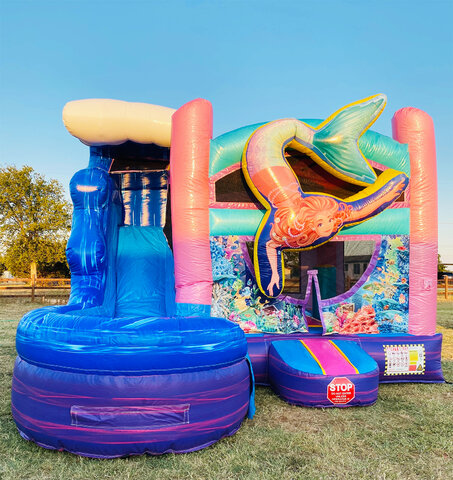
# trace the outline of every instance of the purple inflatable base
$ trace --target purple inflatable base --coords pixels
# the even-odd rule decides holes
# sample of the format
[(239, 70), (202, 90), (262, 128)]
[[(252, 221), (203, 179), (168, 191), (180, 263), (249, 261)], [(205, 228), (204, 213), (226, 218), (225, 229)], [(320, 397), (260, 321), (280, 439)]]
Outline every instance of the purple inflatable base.
[(114, 455), (97, 455), (60, 448), (58, 448), (36, 441), (29, 437), (17, 427), (20, 435), (24, 440), (34, 443), (40, 447), (49, 450), (64, 452), (75, 455), (95, 459), (106, 460), (136, 456), (146, 455), (155, 456), (159, 456), (163, 454), (182, 454), (189, 453), (201, 450), (210, 446), (225, 438), (232, 436), (238, 431), (242, 424), (242, 420), (233, 431), (232, 429), (229, 433), (222, 436), (217, 440), (213, 440), (202, 445), (192, 448), (184, 450), (170, 450), (160, 453), (149, 451), (145, 451), (142, 453), (122, 454)]
[[(287, 341), (287, 343), (273, 342), (269, 351), (269, 380), (271, 388), (284, 400), (291, 404), (307, 407), (324, 408), (342, 408), (358, 406), (368, 406), (374, 404), (378, 398), (379, 370), (375, 361), (359, 347), (348, 342), (337, 342), (330, 355), (334, 355), (339, 347), (343, 350), (348, 345), (352, 347), (347, 353), (347, 361), (353, 363), (341, 365), (335, 356), (330, 364), (327, 357), (316, 357), (319, 368), (309, 356), (304, 357), (310, 345), (303, 348), (301, 342), (295, 341)], [(318, 341), (313, 345), (324, 345), (318, 353), (329, 355), (330, 340), (325, 338)], [(315, 373), (321, 369), (324, 373)], [(321, 365), (325, 366), (325, 372)]]
[[(306, 338), (327, 338), (355, 342), (378, 363), (379, 371), (379, 383), (445, 383), (442, 371), (441, 358), (442, 334), (438, 333), (432, 336), (416, 336), (407, 334), (349, 335), (332, 335), (326, 336), (316, 333), (297, 333), (289, 335), (269, 334), (247, 334), (248, 353), (252, 363), (256, 384), (269, 386), (269, 351), (272, 341), (298, 340)], [(422, 345), (425, 357), (423, 373), (419, 374), (390, 375), (386, 374), (386, 356), (384, 346), (395, 345), (399, 346), (408, 345)]]
[(227, 367), (213, 368), (209, 370), (172, 374), (132, 376), (122, 375), (109, 376), (58, 371), (32, 365), (18, 358), (14, 370), (12, 392), (12, 414), (22, 437), (48, 449), (71, 452), (78, 455), (95, 458), (113, 458), (143, 454), (158, 455), (166, 453), (184, 453), (202, 449), (236, 432), (247, 414), (250, 399), (251, 385), (249, 364), (245, 359)]
[(327, 394), (328, 386), (337, 376), (292, 375), (288, 372), (282, 373), (281, 369), (276, 376), (272, 370), (274, 366), (270, 366), (271, 376), (275, 377), (275, 381), (271, 381), (271, 387), (274, 392), (287, 403), (299, 406), (317, 408), (341, 408), (371, 406), (377, 401), (378, 393), (378, 370), (366, 375), (345, 376), (355, 385), (355, 393), (354, 398), (347, 403), (334, 403), (327, 399)]
[[(341, 408), (362, 407), (366, 407), (371, 406), (375, 404), (377, 400), (377, 387), (374, 398), (367, 401), (360, 398), (356, 399), (357, 397), (353, 400), (346, 404), (333, 404), (333, 403), (321, 400), (311, 402), (303, 396), (299, 396), (299, 398), (293, 398), (289, 397), (281, 392), (281, 385), (278, 389), (273, 385), (271, 385), (273, 390), (282, 400), (291, 405), (304, 407), (315, 408)], [(333, 378), (332, 376), (329, 381), (330, 382)], [(323, 392), (321, 393), (324, 395), (326, 394)]]

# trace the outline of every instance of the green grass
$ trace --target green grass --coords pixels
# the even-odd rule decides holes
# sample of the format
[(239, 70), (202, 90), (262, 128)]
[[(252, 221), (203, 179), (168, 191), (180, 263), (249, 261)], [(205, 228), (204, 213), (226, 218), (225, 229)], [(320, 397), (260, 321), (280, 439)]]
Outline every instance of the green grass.
[[(91, 479), (139, 480), (148, 479), (348, 479), (453, 479), (453, 389), (451, 384), (410, 384), (380, 385), (378, 404), (368, 408), (334, 409), (308, 409), (287, 405), (267, 388), (257, 388), (257, 414), (253, 420), (246, 420), (237, 434), (199, 452), (181, 455), (145, 456), (111, 460), (92, 460), (61, 452), (48, 451), (22, 439), (18, 434), (10, 413), (10, 389), (15, 352), (14, 337), (18, 319), (27, 311), (42, 305), (16, 304), (0, 302), (0, 476), (1, 480), (64, 479), (84, 480)], [(439, 306), (439, 322), (441, 331), (449, 335), (444, 344), (444, 351), (453, 346), (453, 302), (441, 302)], [(453, 383), (453, 357), (447, 356), (443, 363), (446, 380)]]
[(442, 300), (438, 302), (438, 310), (437, 321), (438, 325), (442, 326), (446, 328), (453, 329), (453, 301)]

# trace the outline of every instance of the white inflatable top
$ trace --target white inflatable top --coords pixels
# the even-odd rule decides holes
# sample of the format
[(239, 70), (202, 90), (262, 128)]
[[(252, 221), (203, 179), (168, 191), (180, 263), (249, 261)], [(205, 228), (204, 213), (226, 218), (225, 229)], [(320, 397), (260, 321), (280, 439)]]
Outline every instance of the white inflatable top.
[(109, 99), (86, 99), (68, 102), (63, 109), (63, 122), (69, 133), (77, 138), (83, 143), (89, 146), (110, 145), (119, 145), (129, 140), (135, 142), (145, 144), (152, 143), (169, 148), (171, 141), (171, 118), (176, 109), (144, 103), (135, 103)]

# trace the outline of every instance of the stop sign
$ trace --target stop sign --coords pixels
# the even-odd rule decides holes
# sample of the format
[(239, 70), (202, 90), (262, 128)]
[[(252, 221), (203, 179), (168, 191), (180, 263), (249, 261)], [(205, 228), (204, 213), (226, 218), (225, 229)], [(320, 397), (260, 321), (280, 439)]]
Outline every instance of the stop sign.
[(344, 405), (348, 403), (355, 398), (355, 384), (345, 377), (336, 377), (331, 381), (327, 387), (327, 397), (330, 401), (332, 403), (336, 405)]

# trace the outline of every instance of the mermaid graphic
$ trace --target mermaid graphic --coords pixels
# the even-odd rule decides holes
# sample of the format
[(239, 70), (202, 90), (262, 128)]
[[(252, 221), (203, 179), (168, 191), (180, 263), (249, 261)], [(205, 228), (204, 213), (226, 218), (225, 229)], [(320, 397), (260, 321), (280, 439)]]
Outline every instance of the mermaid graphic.
[[(248, 184), (254, 193), (267, 210), (261, 222), (255, 237), (254, 254), (255, 273), (260, 290), (268, 297), (277, 297), (283, 291), (283, 249), (303, 250), (317, 247), (334, 237), (343, 227), (358, 224), (376, 215), (392, 204), (407, 187), (409, 178), (403, 173), (388, 168), (378, 178), (358, 147), (358, 139), (380, 114), (385, 106), (386, 96), (379, 94), (349, 105), (332, 115), (316, 129), (296, 119), (285, 119), (271, 122), (257, 129), (250, 137), (244, 150), (242, 167)], [(303, 192), (296, 176), (285, 159), (284, 150), (289, 146), (307, 154), (328, 172), (351, 183), (366, 186), (361, 192), (345, 199), (340, 199), (331, 195), (313, 192)]]

